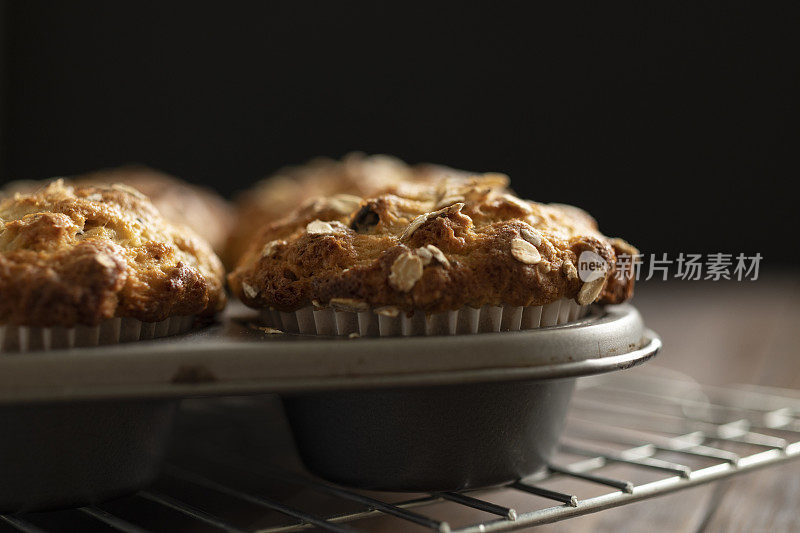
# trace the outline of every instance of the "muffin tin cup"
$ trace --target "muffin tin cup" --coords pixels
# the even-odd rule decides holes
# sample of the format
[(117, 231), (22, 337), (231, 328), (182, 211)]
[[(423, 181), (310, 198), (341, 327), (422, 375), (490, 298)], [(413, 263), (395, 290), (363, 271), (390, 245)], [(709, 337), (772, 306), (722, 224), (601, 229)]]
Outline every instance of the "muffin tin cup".
[(372, 490), (423, 492), (464, 490), (503, 484), (535, 473), (545, 466), (558, 441), (576, 379), (471, 384), (401, 389), (329, 392), (283, 397), (284, 405), (303, 462), (312, 473), (335, 483)]
[(0, 425), (3, 429), (3, 437), (0, 441), (0, 470), (3, 474), (3, 482), (0, 486), (0, 514), (81, 506), (100, 502), (136, 491), (152, 482), (160, 470), (178, 400), (121, 401), (116, 400), (53, 404), (0, 406)]
[[(302, 461), (313, 474), (337, 483), (372, 490), (423, 492), (473, 489), (507, 483), (533, 474), (545, 466), (558, 440), (576, 379), (549, 379), (498, 383), (489, 382), (445, 386), (326, 392), (284, 396), (283, 401)], [(479, 309), (465, 308), (448, 313), (387, 316), (375, 311), (352, 312), (339, 310), (306, 308), (294, 313), (268, 312), (265, 318), (289, 331), (321, 335), (395, 336), (431, 336), (510, 332), (565, 325), (584, 317), (589, 309), (568, 298), (541, 307), (486, 306)]]
[[(178, 400), (119, 401), (96, 400), (73, 403), (38, 403), (0, 407), (0, 426), (4, 430), (0, 442), (0, 470), (3, 474), (3, 483), (0, 487), (0, 513), (41, 510), (92, 504), (135, 491), (149, 484), (156, 476), (161, 464)], [(29, 352), (93, 347), (160, 338), (186, 332), (192, 328), (194, 316), (176, 316), (159, 322), (149, 323), (129, 318), (113, 318), (97, 326), (55, 327), (0, 326), (0, 352), (12, 357)]]
[(314, 335), (375, 337), (400, 336), (428, 336), (487, 333), (505, 331), (518, 331), (565, 324), (585, 316), (590, 306), (581, 306), (571, 299), (561, 299), (543, 306), (484, 306), (480, 308), (465, 307), (454, 311), (430, 314), (417, 310), (411, 315), (392, 309), (383, 308), (359, 311), (329, 307), (320, 309), (309, 305), (295, 312), (282, 312), (272, 309), (262, 311), (261, 320), (267, 325), (284, 332)]
[(89, 347), (160, 338), (187, 332), (193, 327), (195, 316), (174, 316), (158, 322), (144, 322), (131, 318), (115, 318), (107, 320), (96, 326), (54, 327), (40, 327), (0, 325), (0, 352), (17, 353)]

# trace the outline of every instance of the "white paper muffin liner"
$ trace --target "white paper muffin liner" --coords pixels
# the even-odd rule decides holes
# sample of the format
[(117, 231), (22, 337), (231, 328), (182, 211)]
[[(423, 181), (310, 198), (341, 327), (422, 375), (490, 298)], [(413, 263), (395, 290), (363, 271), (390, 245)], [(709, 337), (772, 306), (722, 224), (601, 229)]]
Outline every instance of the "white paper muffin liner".
[(103, 322), (97, 326), (53, 327), (39, 327), (0, 325), (0, 353), (8, 352), (12, 353), (97, 346), (160, 338), (183, 333), (190, 330), (195, 320), (195, 316), (174, 316), (158, 322), (144, 322), (131, 318), (114, 318)]
[(455, 311), (430, 314), (417, 310), (409, 317), (402, 311), (393, 316), (385, 310), (351, 311), (328, 307), (320, 309), (308, 306), (294, 312), (283, 312), (272, 309), (262, 310), (261, 319), (267, 326), (289, 333), (338, 336), (423, 336), (469, 334), (526, 330), (568, 323), (585, 316), (590, 306), (581, 306), (571, 299), (563, 299), (541, 306), (486, 306), (479, 308), (465, 307)]

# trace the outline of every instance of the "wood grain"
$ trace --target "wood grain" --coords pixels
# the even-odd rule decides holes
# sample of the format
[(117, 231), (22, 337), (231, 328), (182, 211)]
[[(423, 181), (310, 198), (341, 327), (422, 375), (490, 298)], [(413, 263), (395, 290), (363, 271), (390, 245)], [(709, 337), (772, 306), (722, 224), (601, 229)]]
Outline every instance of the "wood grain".
[[(800, 532), (800, 464), (795, 462), (779, 468), (772, 468), (735, 478), (730, 483), (717, 508), (710, 517), (704, 531), (713, 532)], [(773, 303), (771, 314), (774, 318), (774, 325), (760, 336), (754, 330), (753, 335), (761, 340), (757, 356), (758, 366), (750, 380), (745, 375), (741, 380), (763, 385), (800, 388), (800, 358), (798, 354), (800, 311), (796, 303), (800, 292), (800, 284), (785, 279), (783, 283), (774, 282), (769, 290), (763, 289)]]

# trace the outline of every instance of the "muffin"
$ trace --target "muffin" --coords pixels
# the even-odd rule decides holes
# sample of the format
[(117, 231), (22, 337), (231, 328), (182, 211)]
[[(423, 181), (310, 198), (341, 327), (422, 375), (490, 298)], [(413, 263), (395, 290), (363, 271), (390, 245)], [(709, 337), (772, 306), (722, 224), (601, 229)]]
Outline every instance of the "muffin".
[(236, 231), (232, 233), (224, 256), (227, 264), (233, 266), (245, 252), (260, 228), (289, 215), (311, 198), (338, 195), (346, 202), (351, 196), (366, 197), (392, 192), (404, 184), (433, 179), (443, 179), (468, 176), (464, 172), (438, 165), (418, 165), (413, 167), (394, 157), (383, 155), (367, 155), (356, 152), (345, 155), (341, 160), (316, 158), (304, 165), (285, 167), (272, 176), (259, 182), (251, 189), (239, 195), (237, 203), (237, 218)]
[(64, 180), (57, 180), (30, 194), (18, 193), (0, 202), (0, 346), (9, 351), (90, 345), (164, 336), (189, 329), (195, 317), (209, 316), (224, 308), (223, 267), (209, 246), (187, 227), (167, 222), (149, 200), (137, 190), (123, 184), (104, 186), (65, 184)]
[[(125, 165), (119, 167), (103, 169), (71, 177), (65, 181), (82, 185), (102, 185), (120, 183), (131, 186), (149, 198), (166, 220), (190, 227), (210, 244), (217, 253), (222, 253), (234, 220), (233, 210), (226, 200), (210, 189), (190, 184), (173, 176), (143, 165)], [(0, 194), (1, 198), (5, 192), (9, 196), (17, 192), (27, 193), (35, 191), (42, 186), (42, 182), (26, 180), (9, 183)]]
[[(617, 255), (635, 255), (637, 250), (622, 240), (606, 238), (589, 215), (576, 207), (523, 200), (508, 192), (508, 179), (502, 174), (485, 174), (469, 178), (455, 177), (405, 182), (392, 193), (342, 202), (335, 196), (313, 200), (293, 215), (263, 228), (228, 279), (232, 292), (248, 306), (264, 310), (264, 319), (289, 331), (346, 335), (390, 335), (445, 334), (524, 329), (562, 323), (579, 318), (592, 302), (619, 303), (633, 296), (633, 272), (618, 270)], [(587, 275), (579, 274), (579, 262), (587, 257), (600, 266)]]

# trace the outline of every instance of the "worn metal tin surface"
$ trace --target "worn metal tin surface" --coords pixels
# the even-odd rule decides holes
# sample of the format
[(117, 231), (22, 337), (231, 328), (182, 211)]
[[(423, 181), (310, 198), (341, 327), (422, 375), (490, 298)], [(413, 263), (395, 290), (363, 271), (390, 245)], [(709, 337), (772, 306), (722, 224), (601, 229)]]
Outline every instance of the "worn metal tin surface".
[(624, 305), (595, 309), (588, 317), (572, 324), (518, 332), (432, 337), (346, 339), (297, 335), (270, 335), (251, 325), (255, 318), (234, 309), (222, 322), (199, 331), (167, 339), (93, 348), (0, 356), (0, 404), (71, 401), (85, 399), (103, 399), (181, 397), (364, 388), (452, 384), (474, 382), (571, 377), (625, 368), (651, 356), (660, 344), (656, 336), (645, 331), (640, 315), (632, 306)]

